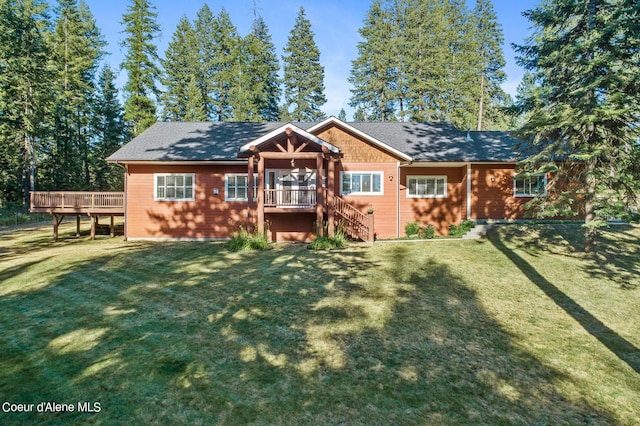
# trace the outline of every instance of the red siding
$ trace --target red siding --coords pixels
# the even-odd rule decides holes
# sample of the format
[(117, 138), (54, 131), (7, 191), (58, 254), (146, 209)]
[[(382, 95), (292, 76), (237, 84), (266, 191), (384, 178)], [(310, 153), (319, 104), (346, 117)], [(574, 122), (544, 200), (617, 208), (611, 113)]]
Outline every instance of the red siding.
[(528, 197), (514, 197), (513, 181), (515, 165), (473, 165), (472, 172), (472, 207), (471, 211), (473, 219), (482, 219), (509, 220), (524, 218), (524, 210), (523, 205), (532, 198)]
[[(466, 218), (465, 204), (466, 200), (466, 166), (461, 167), (444, 167), (440, 168), (432, 167), (410, 167), (401, 169), (400, 202), (400, 235), (404, 236), (404, 228), (407, 223), (417, 221), (424, 225), (433, 225), (438, 234), (447, 235), (449, 224), (458, 224)], [(447, 176), (447, 198), (411, 198), (407, 196), (407, 176)]]
[[(225, 202), (225, 173), (247, 173), (246, 166), (132, 165), (128, 165), (126, 208), (127, 238), (227, 238), (238, 226), (247, 222), (248, 212), (246, 202)], [(154, 201), (154, 173), (195, 173), (195, 201), (182, 202), (162, 201)], [(217, 187), (219, 195), (212, 194)]]

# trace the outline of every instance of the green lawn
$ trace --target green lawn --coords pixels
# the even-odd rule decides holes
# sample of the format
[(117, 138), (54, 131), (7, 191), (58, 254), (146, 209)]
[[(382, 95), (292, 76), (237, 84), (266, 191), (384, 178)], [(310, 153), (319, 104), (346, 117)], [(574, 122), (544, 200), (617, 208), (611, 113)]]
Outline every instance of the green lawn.
[[(0, 413), (0, 423), (197, 424), (640, 424), (640, 227), (616, 227), (603, 235), (597, 260), (580, 254), (580, 228), (572, 225), (499, 227), (488, 240), (353, 244), (346, 249), (327, 252), (307, 250), (304, 245), (288, 245), (261, 252), (227, 252), (221, 243), (177, 243), (124, 242), (120, 237), (72, 238), (75, 224), (64, 226), (61, 241), (52, 243), (50, 227), (0, 231), (0, 403), (72, 403), (77, 411), (59, 413)], [(78, 402), (99, 402), (99, 413), (77, 413)]]

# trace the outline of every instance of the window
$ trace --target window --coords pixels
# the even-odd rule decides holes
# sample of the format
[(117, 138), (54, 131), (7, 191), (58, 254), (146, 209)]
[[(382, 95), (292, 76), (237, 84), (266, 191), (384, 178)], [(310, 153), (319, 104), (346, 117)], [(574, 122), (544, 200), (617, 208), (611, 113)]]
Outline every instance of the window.
[(382, 180), (382, 172), (341, 172), (341, 194), (364, 195), (380, 195), (383, 193)]
[[(248, 174), (227, 174), (225, 178), (225, 201), (248, 201)], [(253, 198), (256, 199), (258, 186), (258, 178), (257, 174), (254, 174)]]
[(195, 200), (194, 189), (195, 174), (155, 174), (155, 200), (180, 201), (191, 201)]
[(407, 176), (407, 198), (446, 198), (447, 194), (446, 187), (447, 187), (446, 183), (447, 181), (446, 176)]
[(514, 178), (514, 193), (516, 197), (532, 197), (546, 194), (546, 187), (547, 181), (546, 174), (537, 174), (533, 175), (516, 175)]

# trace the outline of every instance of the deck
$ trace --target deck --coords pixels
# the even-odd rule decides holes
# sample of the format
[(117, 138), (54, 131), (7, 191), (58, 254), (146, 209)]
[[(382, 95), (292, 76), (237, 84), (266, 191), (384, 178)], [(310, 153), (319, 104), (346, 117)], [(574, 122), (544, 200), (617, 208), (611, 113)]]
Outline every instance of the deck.
[(87, 215), (91, 218), (91, 239), (95, 238), (96, 227), (100, 216), (111, 216), (110, 229), (114, 236), (114, 216), (124, 216), (125, 211), (124, 204), (124, 192), (93, 192), (59, 191), (46, 192), (42, 191), (35, 191), (30, 194), (30, 213), (48, 213), (52, 215), (54, 240), (58, 240), (58, 227), (65, 216), (77, 216), (77, 228), (76, 235), (80, 234), (80, 216)]

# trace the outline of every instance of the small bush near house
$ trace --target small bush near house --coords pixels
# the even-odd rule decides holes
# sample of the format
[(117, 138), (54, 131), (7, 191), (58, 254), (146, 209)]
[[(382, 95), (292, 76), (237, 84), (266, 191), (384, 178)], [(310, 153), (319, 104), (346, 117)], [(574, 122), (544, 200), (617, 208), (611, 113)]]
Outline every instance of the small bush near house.
[(420, 233), (420, 224), (416, 221), (412, 222), (410, 222), (405, 225), (405, 233), (407, 237), (418, 236)]
[(428, 225), (423, 228), (421, 233), (424, 239), (433, 239), (435, 236), (435, 229), (432, 225)]
[(460, 225), (452, 224), (449, 225), (449, 236), (455, 238), (460, 238), (470, 231), (475, 226), (475, 222), (468, 219), (463, 221)]
[(336, 229), (333, 237), (328, 237), (326, 230), (324, 236), (317, 236), (315, 240), (309, 245), (309, 248), (315, 250), (325, 250), (340, 249), (346, 247), (347, 238), (345, 233), (339, 224)]
[(271, 248), (271, 245), (268, 241), (265, 233), (260, 233), (252, 234), (242, 227), (240, 227), (239, 231), (233, 234), (230, 240), (226, 243), (225, 247), (231, 251), (259, 250), (263, 250)]

